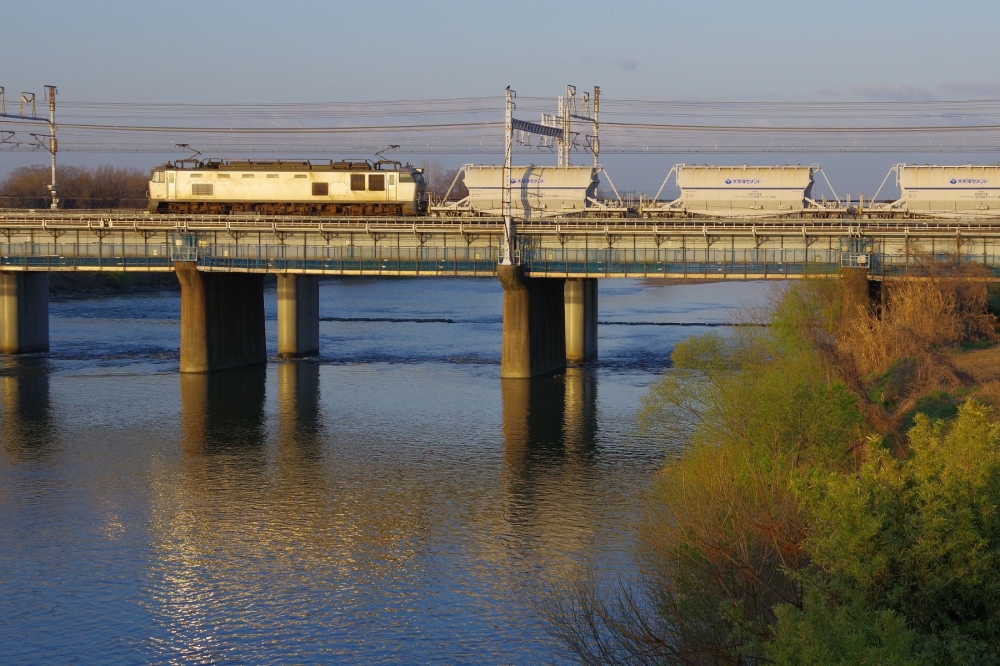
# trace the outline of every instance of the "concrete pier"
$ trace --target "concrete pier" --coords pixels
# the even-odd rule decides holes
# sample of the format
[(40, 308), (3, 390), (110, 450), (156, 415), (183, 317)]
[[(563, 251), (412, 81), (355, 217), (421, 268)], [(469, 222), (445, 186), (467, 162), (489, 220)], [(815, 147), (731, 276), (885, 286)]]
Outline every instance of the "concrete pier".
[(263, 274), (199, 272), (194, 262), (175, 262), (175, 271), (181, 286), (181, 335), (180, 372), (185, 373), (196, 373), (244, 366), (266, 362), (263, 290)]
[(596, 278), (565, 279), (564, 295), (565, 307), (566, 358), (568, 363), (581, 363), (596, 360), (598, 354), (597, 341), (598, 299), (598, 283)]
[(319, 355), (319, 276), (311, 275), (279, 274), (277, 278), (278, 318), (278, 355), (282, 358), (292, 358)]
[(842, 318), (847, 320), (859, 315), (868, 313), (872, 306), (871, 288), (872, 284), (868, 277), (868, 270), (864, 267), (844, 267), (840, 269), (841, 283)]
[(504, 290), (503, 333), (501, 367), (501, 378), (529, 378), (558, 371), (566, 367), (566, 354), (564, 278), (529, 278), (524, 276), (520, 268), (515, 266), (498, 266), (497, 273)]
[(47, 272), (0, 272), (0, 354), (17, 354), (49, 351), (48, 291), (49, 280)]

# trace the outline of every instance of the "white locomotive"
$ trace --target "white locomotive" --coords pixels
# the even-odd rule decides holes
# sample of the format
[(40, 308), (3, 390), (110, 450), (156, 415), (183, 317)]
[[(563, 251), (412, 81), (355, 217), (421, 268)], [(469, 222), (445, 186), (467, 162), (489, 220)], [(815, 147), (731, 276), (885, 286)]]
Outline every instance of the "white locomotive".
[(426, 183), (421, 169), (391, 161), (246, 161), (207, 160), (163, 165), (152, 170), (149, 186), (149, 211), (162, 213), (203, 214), (256, 213), (273, 215), (404, 216), (425, 214), (427, 209)]

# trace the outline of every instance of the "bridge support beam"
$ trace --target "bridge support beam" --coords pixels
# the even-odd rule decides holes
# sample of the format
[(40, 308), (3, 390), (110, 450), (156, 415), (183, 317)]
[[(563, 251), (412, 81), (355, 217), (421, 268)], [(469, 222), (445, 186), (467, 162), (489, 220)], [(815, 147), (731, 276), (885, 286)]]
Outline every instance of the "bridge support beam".
[(19, 354), (49, 351), (49, 336), (48, 299), (49, 277), (47, 272), (0, 272), (0, 354)]
[(526, 378), (544, 375), (564, 369), (566, 361), (564, 278), (531, 278), (524, 276), (520, 267), (500, 265), (497, 270), (504, 292), (503, 333), (501, 369), (501, 378)]
[(263, 290), (263, 275), (244, 273), (215, 273), (198, 271), (195, 262), (175, 262), (175, 271), (181, 285), (181, 333), (180, 372), (195, 373), (246, 366), (266, 362)]
[(315, 275), (278, 274), (277, 278), (278, 318), (278, 355), (282, 358), (293, 358), (319, 355), (319, 278)]
[(583, 363), (597, 359), (598, 282), (596, 278), (565, 279), (564, 295), (565, 309), (566, 359), (570, 363)]

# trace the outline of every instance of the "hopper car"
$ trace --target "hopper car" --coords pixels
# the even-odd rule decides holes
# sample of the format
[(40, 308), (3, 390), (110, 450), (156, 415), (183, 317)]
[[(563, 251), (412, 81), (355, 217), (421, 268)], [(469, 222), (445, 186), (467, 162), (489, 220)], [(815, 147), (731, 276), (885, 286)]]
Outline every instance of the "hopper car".
[[(511, 167), (510, 183), (512, 215), (532, 219), (558, 216), (625, 217), (629, 212), (627, 208), (598, 201), (599, 168), (585, 166), (558, 167), (529, 165)], [(503, 166), (465, 164), (461, 171), (469, 195), (458, 201), (446, 201), (430, 209), (433, 215), (448, 217), (461, 216), (503, 215)]]
[(957, 166), (917, 165), (898, 164), (892, 168), (883, 183), (894, 173), (901, 197), (894, 201), (870, 206), (866, 212), (873, 217), (894, 217), (967, 218), (1000, 216), (1000, 165), (984, 166), (971, 165)]
[[(812, 191), (816, 175), (823, 173), (819, 166), (745, 166), (694, 165), (678, 164), (671, 169), (654, 199), (641, 205), (640, 214), (645, 218), (749, 217), (754, 218), (779, 217), (827, 217), (845, 212), (838, 204), (814, 199)], [(672, 175), (681, 195), (672, 201), (659, 201), (658, 197)]]

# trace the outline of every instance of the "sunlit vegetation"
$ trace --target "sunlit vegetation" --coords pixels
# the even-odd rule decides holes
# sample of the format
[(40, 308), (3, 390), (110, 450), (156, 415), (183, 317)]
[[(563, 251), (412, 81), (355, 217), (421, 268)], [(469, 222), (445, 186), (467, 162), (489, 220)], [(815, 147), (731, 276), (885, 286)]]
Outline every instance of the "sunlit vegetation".
[[(95, 168), (61, 167), (57, 169), (57, 191), (60, 208), (73, 209), (146, 208), (149, 173), (138, 169), (118, 168), (110, 166), (100, 166)], [(0, 208), (49, 209), (51, 197), (47, 188), (51, 181), (50, 167), (34, 167), (23, 167), (13, 170), (7, 178), (0, 182)]]
[(570, 658), (586, 664), (1000, 664), (1000, 420), (995, 387), (963, 368), (996, 355), (994, 317), (988, 313), (989, 284), (977, 271), (933, 266), (931, 278), (887, 283), (884, 304), (845, 313), (836, 281), (804, 282), (793, 286), (773, 304), (769, 328), (741, 327), (728, 336), (713, 334), (691, 338), (673, 350), (673, 367), (649, 390), (640, 413), (644, 426), (678, 448), (650, 489), (636, 554), (637, 576), (607, 588), (590, 579), (568, 583), (547, 609), (554, 633)]

